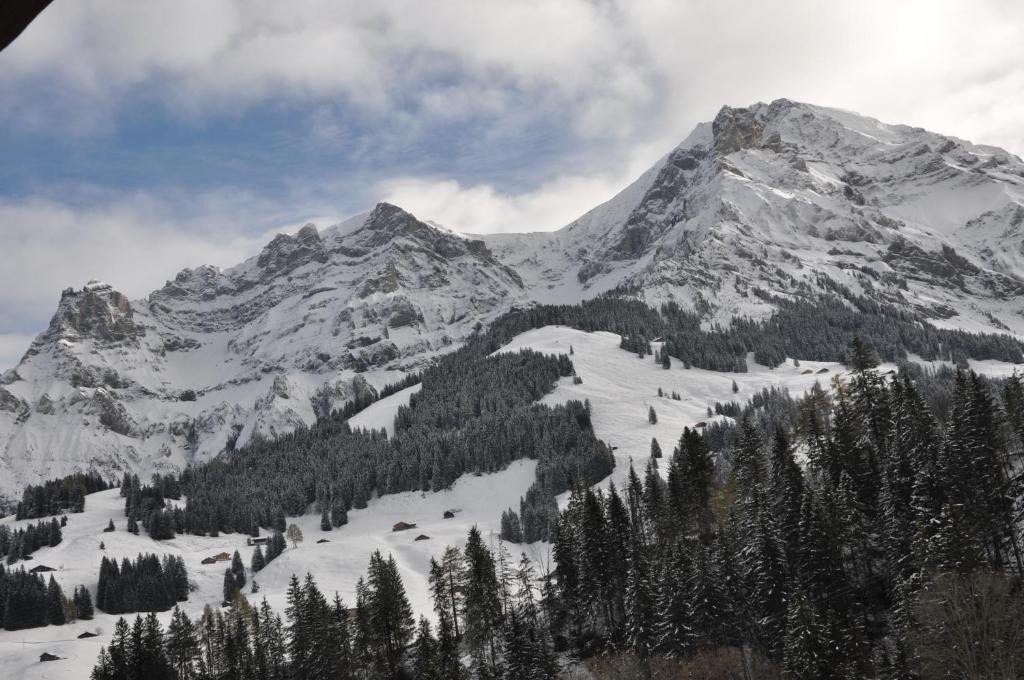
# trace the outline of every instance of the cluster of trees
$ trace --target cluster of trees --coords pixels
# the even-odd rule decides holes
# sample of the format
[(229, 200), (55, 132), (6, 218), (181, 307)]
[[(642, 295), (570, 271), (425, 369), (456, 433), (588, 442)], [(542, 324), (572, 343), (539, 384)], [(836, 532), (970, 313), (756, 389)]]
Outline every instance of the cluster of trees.
[[(673, 390), (668, 396), (673, 400), (677, 401), (681, 401), (682, 397), (677, 391)], [(667, 396), (663, 389), (659, 386), (657, 393), (659, 398)]]
[(23, 569), (6, 571), (4, 567), (0, 565), (0, 622), (5, 630), (13, 631), (28, 628), (45, 626), (51, 623), (59, 625), (65, 623), (65, 599), (62, 591), (51, 575), (49, 585), (40, 575), (27, 572)]
[[(721, 419), (709, 423), (704, 430), (705, 438), (713, 451), (724, 452), (726, 459), (741, 437), (738, 423), (745, 421), (753, 425), (765, 439), (771, 438), (779, 428), (792, 429), (797, 423), (797, 400), (790, 395), (787, 389), (771, 386), (754, 393), (743, 406), (734, 401), (724, 403), (716, 402), (713, 408), (709, 407), (709, 418), (713, 415), (726, 415), (734, 420)], [(802, 399), (810, 402), (828, 400), (827, 391), (816, 382)]]
[(1011, 336), (938, 329), (917, 315), (861, 297), (836, 284), (833, 296), (793, 300), (774, 297), (762, 291), (754, 291), (778, 310), (767, 319), (755, 320), (737, 317), (725, 326), (702, 328), (702, 310), (686, 311), (672, 301), (655, 310), (642, 301), (637, 291), (617, 290), (577, 305), (540, 305), (510, 312), (495, 322), (489, 333), (505, 341), (526, 330), (557, 324), (589, 331), (610, 331), (623, 335), (622, 348), (642, 356), (653, 354), (649, 343), (657, 339), (665, 342), (657, 360), (667, 367), (666, 355), (680, 359), (684, 368), (695, 367), (720, 371), (746, 372), (746, 355), (753, 351), (755, 362), (774, 368), (790, 357), (822, 361), (848, 361), (850, 341), (858, 335), (886, 361), (904, 360), (910, 352), (929, 360), (943, 359), (965, 366), (967, 358), (1020, 362), (1024, 356), (1021, 344)]
[(177, 607), (166, 634), (155, 613), (150, 612), (146, 617), (137, 616), (131, 628), (124, 618), (119, 618), (115, 626), (109, 648), (101, 649), (97, 665), (92, 669), (91, 680), (127, 680), (131, 678), (145, 678), (149, 680), (175, 680), (196, 677), (192, 675), (178, 674), (171, 663), (169, 654), (180, 644), (180, 626), (183, 622), (189, 626), (189, 634), (193, 631), (191, 621)]
[(110, 488), (107, 482), (96, 471), (87, 473), (75, 473), (60, 479), (50, 480), (38, 485), (28, 485), (23, 492), (22, 500), (17, 504), (16, 519), (33, 519), (51, 516), (67, 512), (79, 513), (84, 511), (85, 495)]
[(535, 403), (552, 389), (559, 378), (574, 374), (568, 356), (548, 356), (530, 351), (490, 355), (499, 347), (492, 336), (483, 333), (421, 373), (422, 388), (395, 416), (395, 435), (389, 439), (383, 431), (354, 431), (342, 420), (334, 416), (271, 441), (256, 441), (241, 449), (183, 472), (179, 484), (188, 501), (181, 518), (181, 529), (193, 533), (242, 532), (256, 536), (261, 528), (283, 525), (285, 515), (302, 515), (312, 506), (322, 512), (325, 528), (343, 525), (351, 508), (364, 508), (374, 494), (445, 489), (464, 473), (496, 472), (518, 458), (537, 458), (536, 482), (523, 499), (523, 525), (531, 540), (544, 537), (555, 509), (554, 495), (566, 490), (580, 476), (593, 483), (608, 475), (615, 461), (609, 449), (595, 438), (586, 406), (578, 401), (552, 407)]
[[(1005, 621), (1024, 615), (1019, 525), (1021, 491), (1020, 454), (1024, 429), (1024, 387), (1015, 377), (1005, 383), (999, 400), (981, 377), (967, 371), (956, 374), (948, 420), (935, 418), (909, 376), (883, 376), (873, 369), (876, 359), (861, 343), (851, 353), (855, 371), (848, 383), (837, 385), (833, 398), (799, 401), (794, 430), (778, 429), (767, 445), (758, 428), (743, 420), (727, 476), (717, 476), (707, 439), (686, 429), (662, 476), (653, 458), (642, 476), (631, 469), (625, 491), (576, 488), (554, 531), (555, 584), (553, 628), (557, 641), (583, 654), (625, 649), (646, 665), (656, 656), (687, 657), (723, 647), (773, 662), (787, 678), (862, 677), (914, 678), (950, 677), (933, 671), (949, 661), (948, 654), (965, 653), (983, 672), (969, 677), (1012, 677), (1004, 670), (1024, 660), (1018, 634), (994, 634), (991, 619), (978, 610), (978, 591), (1006, 593), (998, 619), (1001, 633), (1012, 629)], [(796, 462), (791, 434), (809, 456), (806, 469)]]
[[(430, 671), (414, 677), (441, 678), (505, 678), (509, 680), (548, 679), (556, 677), (559, 669), (551, 635), (553, 624), (548, 605), (550, 585), (536, 573), (534, 566), (524, 553), (516, 564), (503, 543), (493, 549), (486, 544), (477, 528), (473, 527), (469, 532), (464, 550), (448, 546), (440, 560), (431, 559), (429, 580), (438, 626), (435, 640), (427, 622), (421, 618), (413, 647), (415, 659), (435, 659)], [(461, 658), (469, 658), (469, 668), (462, 667)]]
[(158, 680), (185, 680), (215, 678), (222, 680), (320, 680), (342, 680), (359, 677), (354, 662), (356, 654), (370, 653), (370, 648), (355, 649), (355, 624), (349, 618), (349, 611), (337, 596), (329, 603), (309, 575), (302, 584), (294, 576), (288, 591), (288, 605), (284, 619), (270, 608), (265, 599), (256, 609), (237, 591), (226, 611), (207, 608), (196, 622), (176, 607), (165, 632), (154, 614), (136, 618), (131, 628), (123, 618), (118, 620), (109, 648), (102, 649), (91, 676), (92, 680), (126, 680), (130, 678), (152, 678)]
[(121, 496), (125, 498), (125, 514), (127, 518), (127, 530), (138, 535), (140, 523), (153, 540), (165, 540), (174, 538), (176, 533), (184, 530), (185, 515), (181, 508), (168, 509), (165, 499), (181, 499), (181, 490), (177, 478), (170, 474), (153, 476), (151, 485), (141, 485), (138, 476), (125, 472), (121, 487)]
[(22, 559), (29, 559), (33, 552), (42, 547), (48, 546), (52, 547), (58, 545), (62, 540), (62, 528), (66, 523), (66, 516), (59, 521), (55, 517), (47, 521), (41, 520), (34, 524), (30, 524), (23, 528), (12, 530), (6, 525), (0, 526), (0, 554), (5, 555), (6, 564), (11, 565)]
[(230, 603), (237, 594), (241, 592), (246, 583), (245, 569), (239, 552), (236, 550), (233, 555), (231, 565), (225, 571), (223, 586), (224, 603)]
[(432, 561), (430, 581), (438, 622), (437, 633), (425, 617), (415, 621), (394, 557), (372, 554), (366, 576), (357, 582), (355, 607), (349, 608), (337, 595), (328, 600), (308, 573), (303, 581), (293, 575), (287, 591), (287, 607), (281, 616), (264, 601), (255, 608), (235, 589), (225, 610), (206, 609), (196, 622), (176, 607), (165, 632), (155, 616), (137, 617), (132, 627), (122, 618), (117, 622), (109, 648), (101, 650), (92, 680), (119, 680), (135, 677), (166, 679), (218, 678), (224, 680), (345, 680), (408, 677), (423, 680), (457, 680), (477, 677), (536, 680), (554, 678), (558, 670), (538, 578), (526, 556), (515, 567), (504, 550), (492, 551), (475, 528), (470, 531), (465, 551), (449, 547), (440, 561)]
[(89, 590), (84, 586), (78, 586), (69, 600), (51, 574), (47, 583), (40, 574), (26, 572), (23, 568), (8, 571), (0, 564), (0, 627), (10, 631), (49, 625), (59, 625), (81, 619), (86, 620), (93, 618), (93, 607)]
[[(267, 544), (267, 549), (264, 553), (261, 546), (257, 545), (254, 550), (250, 562), (251, 568), (254, 574), (260, 571), (268, 564), (285, 550), (286, 546), (286, 540), (284, 535), (279, 531), (273, 531)], [(301, 537), (301, 532), (296, 525), (292, 525), (298, 532)]]
[(123, 557), (120, 567), (115, 559), (102, 558), (96, 594), (96, 607), (109, 614), (143, 611), (164, 611), (174, 606), (176, 602), (187, 600), (189, 591), (188, 577), (184, 561), (180, 556), (164, 555), (162, 559), (154, 554), (141, 554), (133, 561)]

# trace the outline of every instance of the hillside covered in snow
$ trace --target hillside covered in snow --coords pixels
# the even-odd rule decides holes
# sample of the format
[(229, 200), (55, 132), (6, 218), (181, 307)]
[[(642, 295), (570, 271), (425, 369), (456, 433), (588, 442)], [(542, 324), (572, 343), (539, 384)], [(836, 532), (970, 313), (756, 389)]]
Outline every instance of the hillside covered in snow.
[[(393, 493), (371, 500), (365, 509), (350, 511), (347, 525), (328, 532), (321, 531), (319, 514), (287, 518), (301, 528), (305, 539), (297, 548), (290, 547), (256, 576), (260, 590), (253, 600), (265, 597), (277, 610), (283, 610), (290, 575), (312, 573), (325, 593), (338, 592), (347, 603), (355, 603), (355, 582), (364, 573), (372, 550), (379, 549), (395, 555), (412, 606), (418, 614), (431, 612), (427, 579), (430, 557), (438, 557), (446, 545), (461, 545), (470, 526), (479, 525), (490, 544), (497, 545), (501, 509), (519, 507), (519, 500), (533, 481), (536, 462), (522, 459), (499, 473), (463, 477), (445, 491)], [(740, 375), (695, 369), (665, 371), (660, 365), (619, 348), (619, 337), (609, 333), (587, 333), (565, 327), (547, 327), (519, 335), (500, 350), (509, 353), (527, 348), (553, 355), (570, 352), (581, 384), (564, 378), (544, 401), (555, 405), (573, 399), (590, 401), (596, 435), (615, 448), (616, 466), (611, 480), (623, 488), (630, 465), (641, 471), (649, 460), (651, 437), (657, 437), (669, 448), (685, 428), (708, 420), (705, 409), (716, 402), (748, 398), (765, 387), (783, 386), (797, 393), (844, 371), (839, 364), (807, 363), (801, 368), (792, 365)], [(197, 617), (206, 605), (220, 605), (225, 563), (203, 564), (203, 558), (239, 550), (248, 566), (252, 551), (245, 534), (225, 534), (215, 537), (182, 534), (162, 542), (127, 532), (123, 499), (116, 488), (87, 496), (85, 513), (71, 514), (60, 545), (41, 548), (25, 566), (47, 565), (66, 593), (83, 584), (94, 591), (101, 558), (130, 558), (149, 552), (183, 557), (194, 589), (182, 609)], [(27, 678), (86, 678), (101, 645), (108, 645), (117, 616), (97, 612), (94, 620), (0, 634), (0, 676)], [(374, 404), (352, 420), (357, 427), (391, 427), (399, 407), (408, 402), (412, 387)], [(521, 549), (542, 564), (550, 561), (545, 544), (524, 547), (507, 545), (517, 558)], [(35, 522), (7, 517), (0, 522), (13, 529)], [(63, 661), (39, 664), (38, 658), (44, 651), (62, 657)], [(391, 528), (400, 521), (417, 525), (413, 530), (394, 532)], [(656, 426), (648, 422), (648, 409), (654, 406), (659, 416)], [(76, 639), (85, 631), (98, 633), (98, 638)], [(112, 519), (117, 530), (109, 533), (102, 531)], [(732, 392), (733, 378), (738, 379), (739, 393)], [(568, 501), (568, 493), (559, 496), (561, 506)], [(667, 396), (678, 391), (680, 401)], [(169, 612), (160, 615), (166, 624)]]
[(185, 270), (143, 300), (129, 300), (113, 286), (97, 282), (65, 290), (49, 328), (36, 338), (17, 367), (0, 377), (0, 495), (13, 501), (24, 484), (92, 468), (108, 475), (175, 471), (261, 438), (270, 438), (306, 425), (348, 402), (373, 400), (373, 392), (418, 370), (509, 310), (546, 302), (572, 304), (614, 290), (654, 305), (672, 302), (710, 324), (728, 325), (734, 317), (767, 318), (784, 301), (815, 301), (825, 297), (848, 307), (854, 298), (904, 311), (913, 320), (930, 326), (1023, 335), (1024, 162), (1005, 151), (910, 127), (888, 124), (836, 109), (781, 100), (744, 108), (724, 108), (621, 193), (557, 232), (462, 237), (386, 204), (323, 230), (309, 224), (294, 235), (279, 235), (256, 256), (226, 271), (204, 266)]

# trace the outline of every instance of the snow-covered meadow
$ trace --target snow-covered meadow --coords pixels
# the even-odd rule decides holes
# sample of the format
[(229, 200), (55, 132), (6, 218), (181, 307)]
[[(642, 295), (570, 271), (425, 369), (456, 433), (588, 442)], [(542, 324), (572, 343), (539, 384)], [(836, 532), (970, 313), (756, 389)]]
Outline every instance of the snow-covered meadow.
[[(610, 479), (622, 486), (631, 462), (640, 470), (647, 464), (652, 436), (657, 438), (667, 456), (685, 427), (708, 421), (707, 408), (717, 401), (745, 401), (764, 387), (778, 386), (800, 395), (819, 380), (825, 388), (844, 367), (834, 363), (802, 361), (798, 367), (791, 360), (773, 370), (748, 362), (749, 373), (740, 374), (685, 368), (676, 360), (668, 371), (650, 357), (642, 359), (619, 348), (619, 335), (552, 326), (520, 334), (500, 352), (529, 348), (548, 353), (571, 353), (581, 385), (565, 378), (543, 401), (553, 404), (571, 399), (590, 400), (595, 433), (615, 449), (617, 467)], [(301, 527), (305, 539), (296, 549), (291, 546), (256, 577), (261, 593), (250, 598), (266, 597), (274, 608), (284, 608), (286, 586), (292, 574), (312, 573), (325, 593), (337, 592), (352, 605), (356, 580), (365, 570), (371, 551), (378, 550), (395, 555), (412, 605), (417, 614), (431, 611), (427, 579), (429, 560), (447, 545), (462, 543), (469, 527), (475, 524), (495, 543), (502, 509), (518, 506), (519, 499), (534, 479), (535, 462), (521, 459), (497, 474), (462, 477), (448, 490), (437, 493), (403, 493), (372, 499), (367, 509), (350, 511), (348, 525), (326, 533), (319, 529), (319, 514), (288, 519)], [(122, 500), (116, 489), (88, 496), (85, 513), (70, 515), (61, 545), (39, 549), (25, 566), (49, 565), (66, 593), (82, 583), (94, 591), (101, 557), (132, 557), (141, 552), (181, 554), (196, 588), (183, 608), (192, 615), (220, 603), (225, 563), (201, 565), (203, 557), (238, 550), (247, 566), (252, 553), (243, 535), (222, 535), (216, 538), (182, 535), (162, 543), (126, 532)], [(12, 632), (0, 631), (0, 678), (87, 679), (101, 645), (107, 644), (117, 617), (97, 612), (95, 620)], [(352, 419), (353, 426), (389, 430), (395, 413), (419, 387), (414, 386), (376, 403)], [(994, 375), (1008, 373), (1013, 367), (995, 362), (979, 363), (975, 368)], [(525, 546), (528, 556), (546, 561), (546, 545)], [(400, 521), (417, 524), (415, 529), (393, 533), (391, 526)], [(62, 657), (60, 661), (41, 663), (39, 657), (44, 651)], [(100, 633), (96, 638), (77, 640), (84, 630)], [(110, 518), (117, 524), (115, 533), (102, 532)], [(659, 416), (655, 425), (647, 420), (651, 405)], [(9, 517), (0, 521), (11, 526), (22, 524)], [(456, 511), (453, 519), (442, 519), (446, 510)], [(681, 400), (670, 399), (672, 391), (680, 393)], [(514, 556), (525, 547), (511, 546)], [(659, 386), (666, 396), (656, 396)]]

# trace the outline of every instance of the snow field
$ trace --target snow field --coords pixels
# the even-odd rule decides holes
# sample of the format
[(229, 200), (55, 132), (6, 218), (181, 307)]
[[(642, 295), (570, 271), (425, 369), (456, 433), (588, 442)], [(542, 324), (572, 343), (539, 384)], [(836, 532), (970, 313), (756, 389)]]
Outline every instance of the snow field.
[[(768, 386), (785, 387), (796, 397), (818, 382), (827, 389), (834, 375), (845, 373), (838, 363), (802, 361), (799, 367), (790, 360), (773, 370), (748, 360), (748, 374), (722, 373), (700, 369), (684, 369), (677, 359), (667, 371), (650, 356), (641, 359), (619, 348), (619, 335), (605, 332), (589, 333), (562, 326), (550, 326), (520, 334), (499, 352), (528, 348), (547, 353), (569, 353), (582, 384), (564, 377), (542, 403), (557, 404), (571, 399), (590, 400), (595, 434), (615, 449), (616, 469), (600, 486), (624, 485), (631, 462), (641, 474), (648, 461), (652, 436), (658, 438), (666, 461), (684, 428), (725, 416), (707, 417), (707, 408), (717, 401), (745, 403), (756, 392)], [(364, 573), (373, 550), (394, 554), (415, 614), (432, 614), (427, 578), (430, 558), (439, 555), (447, 545), (462, 545), (469, 527), (478, 524), (485, 538), (496, 546), (501, 511), (510, 507), (518, 510), (519, 499), (534, 481), (535, 461), (519, 460), (497, 474), (461, 477), (451, 489), (436, 493), (409, 492), (372, 499), (366, 509), (349, 511), (349, 524), (329, 532), (320, 531), (318, 512), (287, 520), (301, 527), (305, 539), (296, 549), (291, 546), (256, 576), (261, 591), (256, 595), (247, 595), (253, 574), (247, 573), (246, 595), (256, 602), (264, 596), (276, 610), (283, 611), (290, 575), (312, 573), (322, 591), (330, 597), (337, 591), (348, 605), (354, 605), (356, 580)], [(222, 535), (216, 538), (183, 535), (161, 542), (126, 532), (123, 500), (114, 489), (88, 496), (85, 513), (70, 515), (61, 545), (39, 549), (25, 567), (43, 564), (56, 568), (54, 575), (67, 594), (81, 583), (95, 591), (101, 557), (133, 557), (141, 552), (182, 555), (196, 590), (181, 607), (194, 617), (207, 605), (220, 605), (224, 571), (230, 563), (201, 564), (202, 558), (238, 549), (247, 567), (253, 551), (243, 535)], [(101, 645), (106, 645), (118, 617), (97, 612), (94, 621), (9, 632), (0, 630), (0, 680), (9, 678), (87, 679)], [(394, 414), (420, 386), (416, 385), (379, 401), (351, 419), (353, 427), (393, 430)], [(522, 551), (545, 567), (550, 563), (546, 544), (508, 547), (514, 561)], [(989, 375), (1007, 375), (1017, 367), (999, 362), (972, 362), (972, 367)], [(44, 650), (64, 658), (59, 662), (39, 663), (38, 657)], [(400, 521), (417, 524), (415, 529), (394, 533), (391, 526)], [(10, 517), (0, 520), (14, 528), (36, 520), (15, 521)], [(97, 638), (76, 640), (83, 631), (100, 632)], [(648, 410), (652, 405), (658, 416), (657, 424), (648, 423)], [(445, 510), (457, 510), (455, 519), (444, 520)], [(118, 530), (102, 533), (111, 518)], [(679, 402), (669, 397), (674, 390), (683, 397)], [(166, 625), (170, 612), (159, 615)], [(423, 533), (429, 540), (414, 540)], [(660, 386), (666, 396), (656, 396)], [(734, 379), (739, 391), (731, 391)]]
[[(707, 417), (707, 408), (717, 402), (736, 401), (742, 405), (763, 388), (773, 386), (786, 388), (794, 395), (802, 394), (818, 381), (827, 389), (833, 375), (844, 371), (841, 363), (802, 361), (796, 367), (791, 360), (773, 370), (756, 364), (748, 357), (748, 373), (724, 373), (695, 368), (684, 369), (681, 361), (673, 359), (671, 368), (666, 370), (650, 356), (640, 359), (636, 354), (619, 349), (620, 335), (607, 332), (585, 332), (567, 327), (551, 326), (524, 332), (499, 351), (514, 351), (527, 348), (546, 353), (568, 353), (571, 345), (573, 353), (570, 357), (582, 384), (574, 385), (571, 378), (561, 379), (557, 388), (543, 399), (542, 403), (563, 403), (571, 399), (590, 400), (593, 425), (597, 436), (613, 448), (617, 466), (609, 478), (599, 484), (606, 489), (612, 479), (620, 489), (624, 487), (631, 462), (641, 476), (650, 456), (651, 438), (657, 438), (663, 453), (661, 472), (665, 474), (667, 461), (684, 428), (728, 418), (724, 416)], [(657, 424), (649, 424), (648, 412), (652, 405), (656, 411)], [(674, 390), (683, 398), (679, 402), (669, 397)], [(734, 379), (740, 390), (734, 394), (732, 390)], [(569, 494), (563, 494), (559, 501), (566, 502)], [(659, 386), (665, 396), (657, 397)], [(823, 368), (830, 372), (817, 374)], [(657, 350), (661, 343), (652, 343)]]

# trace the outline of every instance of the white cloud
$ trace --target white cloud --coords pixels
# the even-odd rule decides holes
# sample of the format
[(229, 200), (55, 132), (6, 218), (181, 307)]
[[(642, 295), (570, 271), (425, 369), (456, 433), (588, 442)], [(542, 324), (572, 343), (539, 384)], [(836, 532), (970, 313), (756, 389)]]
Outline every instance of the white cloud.
[[(0, 200), (0, 252), (8, 254), (0, 271), (0, 333), (8, 333), (0, 350), (0, 360), (26, 332), (42, 330), (55, 309), (62, 288), (80, 287), (93, 278), (105, 281), (134, 299), (145, 296), (185, 267), (209, 264), (226, 267), (258, 253), (276, 232), (297, 230), (305, 220), (295, 221), (305, 215), (323, 227), (337, 220), (297, 204), (270, 206), (267, 202), (244, 192), (220, 191), (193, 197), (152, 195), (144, 193), (113, 197), (94, 197), (85, 204), (40, 199)], [(183, 214), (180, 207), (186, 199), (195, 214)]]
[(400, 206), (423, 219), (429, 219), (462, 233), (479, 233), (549, 231), (562, 227), (588, 210), (612, 197), (627, 181), (623, 176), (613, 179), (597, 177), (565, 176), (544, 184), (536, 189), (520, 193), (503, 193), (488, 183), (464, 186), (453, 180), (434, 180), (414, 178), (398, 178), (381, 183), (380, 190), (383, 200)]
[[(1024, 152), (1024, 141), (1013, 112), (1021, 110), (1024, 5), (1003, 0), (966, 3), (949, 0), (869, 1), (854, 3), (825, 3), (790, 0), (770, 3), (639, 0), (566, 0), (397, 2), (234, 0), (152, 0), (141, 4), (111, 0), (80, 0), (51, 7), (4, 53), (0, 79), (0, 101), (10, 113), (8, 123), (53, 129), (56, 115), (67, 128), (111, 125), (121, 101), (141, 86), (179, 115), (200, 118), (210, 111), (227, 112), (281, 98), (344, 99), (347, 106), (382, 119), (415, 101), (420, 115), (453, 118), (476, 110), (501, 122), (507, 102), (532, 101), (537, 112), (570, 111), (579, 135), (620, 140), (629, 146), (681, 138), (696, 121), (710, 117), (719, 106), (785, 97), (852, 109), (893, 122), (905, 122)], [(79, 104), (71, 120), (51, 99)], [(43, 105), (43, 117), (23, 115), (29, 103)]]

